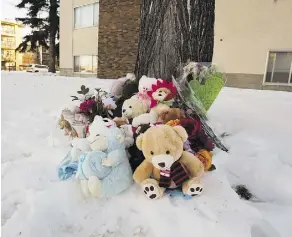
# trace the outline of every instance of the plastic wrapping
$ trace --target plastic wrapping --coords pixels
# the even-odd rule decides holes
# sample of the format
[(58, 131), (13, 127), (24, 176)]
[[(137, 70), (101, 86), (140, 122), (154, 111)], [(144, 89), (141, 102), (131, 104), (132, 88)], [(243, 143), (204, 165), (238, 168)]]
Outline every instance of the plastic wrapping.
[(212, 138), (216, 146), (220, 149), (227, 152), (228, 150), (219, 138), (214, 132), (207, 122), (207, 112), (223, 87), (226, 81), (225, 77), (223, 73), (218, 72), (216, 66), (210, 63), (200, 63), (192, 62), (187, 65), (183, 67), (178, 78), (173, 78), (173, 82), (177, 88), (178, 92), (178, 97), (177, 102), (179, 107), (184, 109), (187, 112), (186, 115), (191, 118), (198, 119), (202, 122), (203, 128), (207, 135)]

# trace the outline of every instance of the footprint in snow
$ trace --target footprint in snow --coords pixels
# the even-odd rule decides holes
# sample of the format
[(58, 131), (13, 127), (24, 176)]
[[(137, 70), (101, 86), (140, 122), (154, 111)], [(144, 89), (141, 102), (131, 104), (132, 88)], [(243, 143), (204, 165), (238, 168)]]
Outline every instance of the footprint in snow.
[(22, 156), (26, 158), (33, 156), (32, 155), (32, 153), (30, 152), (25, 152), (27, 153), (22, 153)]

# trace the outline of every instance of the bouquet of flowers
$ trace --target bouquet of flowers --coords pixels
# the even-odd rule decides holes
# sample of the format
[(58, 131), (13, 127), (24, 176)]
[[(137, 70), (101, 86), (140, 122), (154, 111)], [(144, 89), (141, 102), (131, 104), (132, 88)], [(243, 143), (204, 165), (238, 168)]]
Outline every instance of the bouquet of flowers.
[(116, 109), (116, 105), (114, 97), (110, 95), (111, 94), (99, 88), (95, 88), (95, 92), (91, 93), (88, 87), (87, 89), (83, 84), (80, 91), (76, 92), (82, 96), (70, 96), (73, 98), (72, 101), (78, 100), (82, 101), (81, 102), (79, 106), (79, 113), (84, 114), (88, 119), (89, 123), (93, 122), (95, 116), (98, 115), (104, 117), (112, 118), (113, 114), (112, 110)]

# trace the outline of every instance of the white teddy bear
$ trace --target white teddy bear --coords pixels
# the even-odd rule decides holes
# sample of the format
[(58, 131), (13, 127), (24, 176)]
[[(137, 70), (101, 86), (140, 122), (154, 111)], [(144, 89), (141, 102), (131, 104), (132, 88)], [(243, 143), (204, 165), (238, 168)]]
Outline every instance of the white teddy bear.
[(89, 141), (85, 138), (74, 138), (72, 142), (72, 148), (70, 152), (71, 153), (72, 161), (78, 161), (80, 156), (85, 152), (87, 152), (91, 151), (91, 149)]
[(88, 138), (92, 151), (85, 153), (80, 157), (76, 176), (80, 181), (82, 191), (86, 197), (87, 196), (91, 195), (95, 197), (108, 197), (116, 195), (124, 191), (132, 185), (132, 172), (126, 152), (124, 142), (124, 137), (121, 131), (115, 126), (107, 127), (101, 117), (96, 116), (89, 129), (90, 134)]
[(138, 89), (140, 93), (148, 94), (147, 93), (147, 92), (152, 90), (152, 85), (155, 84), (156, 84), (157, 80), (156, 78), (151, 78), (144, 75), (140, 78), (139, 83)]
[(125, 148), (127, 148), (131, 147), (134, 143), (134, 137), (133, 137), (134, 135), (132, 127), (132, 125), (126, 124), (120, 126), (120, 131), (121, 129), (123, 136), (124, 134), (125, 141), (124, 139)]
[(148, 109), (148, 105), (141, 100), (137, 96), (133, 95), (130, 99), (124, 101), (122, 108), (122, 113), (123, 117), (128, 118), (126, 119), (131, 119), (145, 113), (147, 113)]

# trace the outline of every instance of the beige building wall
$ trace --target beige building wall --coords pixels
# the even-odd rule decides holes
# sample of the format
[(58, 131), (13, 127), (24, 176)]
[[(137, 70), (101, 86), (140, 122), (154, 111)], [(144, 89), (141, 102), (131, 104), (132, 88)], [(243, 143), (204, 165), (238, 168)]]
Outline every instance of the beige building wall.
[[(98, 2), (97, 0), (67, 0), (65, 1), (60, 1), (60, 13), (61, 11), (60, 23), (60, 71), (62, 75), (70, 75), (83, 76), (79, 73), (73, 73), (74, 63), (74, 56), (89, 55), (97, 55), (98, 43), (98, 27), (97, 26), (75, 29), (74, 24), (74, 8), (77, 7), (93, 3)], [(90, 74), (82, 74), (85, 76), (91, 76)], [(93, 76), (97, 76), (93, 74)]]
[[(246, 88), (252, 88), (261, 89), (266, 66), (267, 54), (270, 49), (292, 49), (292, 0), (216, 0), (215, 37), (213, 62), (218, 65), (220, 69), (226, 73), (227, 77), (227, 85)], [(73, 56), (84, 55), (99, 55), (99, 73), (105, 77), (106, 73), (100, 72), (101, 67), (104, 71), (109, 66), (101, 64), (101, 57), (108, 55), (116, 55), (117, 49), (113, 46), (118, 44), (125, 36), (121, 38), (123, 30), (111, 32), (111, 29), (121, 22), (119, 7), (116, 2), (109, 0), (100, 0), (100, 27), (91, 27), (74, 29), (74, 7), (90, 4), (99, 0), (63, 0), (60, 4), (61, 17), (60, 18), (60, 26), (61, 30), (60, 39), (60, 64), (61, 74), (66, 75), (71, 75), (82, 76), (82, 73), (73, 73)], [(110, 46), (109, 44), (115, 36), (120, 41)], [(111, 64), (113, 60), (104, 58), (103, 63), (107, 63)], [(100, 52), (98, 52), (98, 40), (100, 44)], [(132, 15), (137, 18), (135, 14), (129, 14)], [(131, 30), (132, 33), (139, 34)], [(112, 37), (107, 37), (108, 33)], [(83, 75), (90, 76), (90, 74), (84, 74)], [(118, 7), (115, 11), (114, 6)]]
[(72, 0), (73, 2), (73, 6), (75, 7), (83, 5), (90, 4), (97, 2), (99, 1), (97, 0)]
[(217, 64), (223, 70), (230, 75), (226, 79), (231, 83), (242, 83), (246, 82), (248, 84), (256, 82), (260, 87), (265, 70), (268, 50), (273, 49), (292, 49), (292, 0), (279, 0), (275, 2), (272, 0), (217, 0), (216, 5), (215, 38), (213, 62)]
[[(98, 43), (98, 28), (97, 26), (94, 26), (90, 27), (82, 28), (73, 30), (73, 55), (97, 55)], [(78, 7), (85, 5), (95, 3), (100, 1), (97, 0), (73, 0), (73, 8)], [(74, 13), (73, 14), (73, 25), (72, 27), (74, 28)]]
[(60, 69), (63, 69), (65, 75), (68, 73), (72, 73), (73, 69), (73, 43), (72, 39), (73, 35), (73, 0), (65, 0), (61, 1), (60, 2), (60, 10), (61, 14), (60, 21)]
[(86, 28), (83, 28), (74, 30), (73, 33), (73, 55), (97, 55), (98, 47), (98, 27), (90, 27)]

